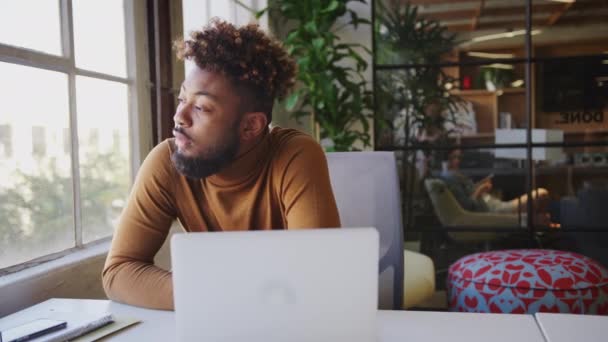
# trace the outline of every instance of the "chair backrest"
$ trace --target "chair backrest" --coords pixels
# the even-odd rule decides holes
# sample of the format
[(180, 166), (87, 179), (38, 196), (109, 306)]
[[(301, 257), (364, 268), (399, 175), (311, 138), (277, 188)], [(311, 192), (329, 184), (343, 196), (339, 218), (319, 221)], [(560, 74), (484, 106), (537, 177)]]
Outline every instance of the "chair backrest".
[[(480, 226), (481, 227), (513, 227), (519, 225), (520, 219), (516, 214), (482, 213), (468, 211), (463, 208), (444, 182), (440, 179), (435, 179), (429, 178), (424, 181), (426, 190), (433, 205), (436, 214), (441, 224), (445, 227), (455, 226), (468, 227)], [(464, 242), (486, 242), (497, 238), (501, 235), (495, 232), (449, 232), (448, 235), (454, 240)]]
[(403, 289), (403, 228), (401, 210), (400, 189), (394, 152), (333, 152), (327, 154), (330, 177), (340, 216), (342, 227), (375, 227), (378, 231), (380, 236), (379, 287), (379, 308), (384, 309), (400, 309), (402, 305)]
[(431, 201), (435, 210), (435, 213), (443, 226), (448, 226), (453, 225), (456, 218), (464, 213), (464, 210), (442, 180), (429, 178), (425, 180), (425, 187)]

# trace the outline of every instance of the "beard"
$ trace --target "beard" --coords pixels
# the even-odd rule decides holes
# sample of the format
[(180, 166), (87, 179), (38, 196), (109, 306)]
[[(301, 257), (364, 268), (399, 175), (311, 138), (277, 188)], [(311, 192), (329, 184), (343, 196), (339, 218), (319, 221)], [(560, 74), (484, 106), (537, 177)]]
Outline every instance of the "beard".
[(235, 126), (228, 130), (224, 141), (215, 144), (206, 149), (206, 151), (195, 157), (188, 157), (180, 153), (174, 141), (171, 141), (173, 149), (171, 156), (171, 161), (178, 172), (189, 178), (196, 179), (201, 179), (213, 175), (234, 161), (240, 145), (238, 135), (238, 121)]

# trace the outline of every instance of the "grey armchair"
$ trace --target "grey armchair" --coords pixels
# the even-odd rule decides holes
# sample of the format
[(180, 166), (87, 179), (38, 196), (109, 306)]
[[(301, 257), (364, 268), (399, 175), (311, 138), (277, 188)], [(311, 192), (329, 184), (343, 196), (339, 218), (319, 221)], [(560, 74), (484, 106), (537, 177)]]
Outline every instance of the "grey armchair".
[(392, 152), (336, 152), (327, 154), (330, 177), (340, 216), (343, 227), (374, 227), (380, 232), (380, 243), (379, 308), (384, 309), (398, 309), (412, 307), (427, 299), (434, 293), (435, 285), (434, 265), (431, 259), (419, 253), (404, 251), (403, 244), (403, 228), (401, 210), (400, 190), (395, 157)]
[[(425, 187), (433, 205), (436, 215), (443, 226), (448, 227), (452, 226), (473, 227), (514, 227), (521, 226), (521, 222), (525, 222), (525, 218), (517, 214), (490, 213), (488, 212), (474, 212), (466, 210), (461, 206), (447, 186), (441, 179), (425, 179)], [(457, 241), (470, 242), (486, 242), (501, 237), (503, 234), (492, 232), (449, 232), (448, 235), (453, 239)]]

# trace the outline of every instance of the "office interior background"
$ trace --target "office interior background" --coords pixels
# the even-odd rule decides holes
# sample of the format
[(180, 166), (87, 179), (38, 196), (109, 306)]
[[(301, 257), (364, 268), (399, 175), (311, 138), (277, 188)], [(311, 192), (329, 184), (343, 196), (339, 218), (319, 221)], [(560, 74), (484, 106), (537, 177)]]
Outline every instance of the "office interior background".
[[(526, 248), (547, 248), (572, 251), (588, 256), (608, 267), (605, 204), (608, 199), (608, 2), (601, 0), (552, 1), (548, 0), (406, 0), (348, 1), (348, 10), (332, 25), (340, 42), (363, 45), (352, 49), (361, 60), (365, 91), (374, 100), (340, 130), (366, 133), (346, 146), (327, 133), (319, 111), (304, 107), (308, 115), (297, 116), (283, 104), (277, 104), (273, 124), (301, 129), (316, 137), (328, 149), (394, 151), (398, 162), (405, 248), (430, 256), (435, 266), (435, 295), (413, 309), (445, 309), (447, 268), (460, 257), (480, 251)], [(0, 293), (0, 316), (52, 297), (105, 298), (100, 281), (101, 270), (116, 221), (127, 198), (130, 185), (141, 161), (155, 144), (171, 136), (175, 98), (188, 67), (176, 59), (171, 49), (172, 41), (218, 17), (240, 25), (255, 21), (284, 41), (295, 22), (282, 20), (280, 10), (270, 11), (256, 20), (254, 13), (276, 2), (263, 0), (33, 1), (0, 1)], [(444, 173), (455, 150), (460, 154), (459, 171), (475, 182), (492, 175), (492, 196), (509, 201), (540, 187), (547, 190), (546, 221), (540, 222), (520, 211), (509, 218), (499, 217), (479, 221), (436, 193), (430, 181)], [(159, 265), (170, 266), (165, 248), (157, 257)], [(528, 212), (537, 210), (534, 203), (525, 206)]]

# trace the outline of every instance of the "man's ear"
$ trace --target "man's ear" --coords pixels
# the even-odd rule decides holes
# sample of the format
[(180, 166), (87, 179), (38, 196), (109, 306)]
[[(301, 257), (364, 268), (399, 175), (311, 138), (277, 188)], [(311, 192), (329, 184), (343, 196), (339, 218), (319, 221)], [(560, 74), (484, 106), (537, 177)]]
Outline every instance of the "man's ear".
[(241, 135), (241, 139), (246, 141), (251, 140), (259, 136), (264, 132), (268, 125), (266, 114), (261, 112), (249, 112), (244, 114), (240, 127)]

